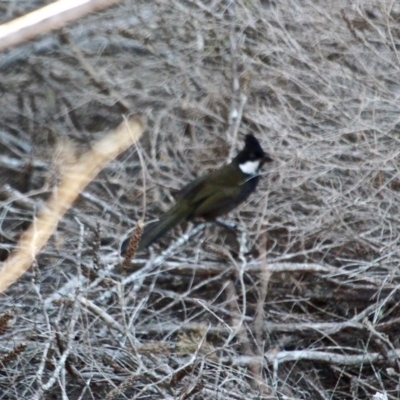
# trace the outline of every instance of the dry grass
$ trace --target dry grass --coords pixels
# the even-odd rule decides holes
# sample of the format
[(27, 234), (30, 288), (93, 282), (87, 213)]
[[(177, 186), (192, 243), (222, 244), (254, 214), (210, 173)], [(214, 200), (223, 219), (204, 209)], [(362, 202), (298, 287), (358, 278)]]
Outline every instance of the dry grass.
[[(172, 0), (125, 1), (122, 5), (87, 18), (61, 31), (3, 54), (0, 58), (1, 89), (0, 106), (1, 260), (5, 260), (57, 184), (64, 171), (102, 135), (119, 124), (124, 114), (141, 112), (150, 126), (140, 145), (113, 161), (83, 192), (29, 272), (0, 299), (0, 399), (370, 399), (378, 392), (399, 400), (400, 313), (399, 302), (399, 145), (400, 9), (395, 2), (258, 1), (216, 2)], [(139, 219), (152, 220), (171, 204), (174, 190), (203, 172), (224, 163), (247, 131), (253, 132), (277, 161), (267, 169), (257, 194), (228, 217), (246, 229), (237, 238), (215, 226), (194, 231), (184, 225), (167, 236), (148, 254), (141, 254), (126, 272), (117, 253), (118, 244)], [(5, 20), (25, 11), (17, 1), (0, 5)]]

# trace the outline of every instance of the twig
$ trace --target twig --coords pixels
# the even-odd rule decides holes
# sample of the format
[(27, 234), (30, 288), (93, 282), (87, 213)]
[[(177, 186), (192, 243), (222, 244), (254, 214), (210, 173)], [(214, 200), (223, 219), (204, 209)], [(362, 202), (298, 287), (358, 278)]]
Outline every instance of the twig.
[[(234, 331), (238, 338), (243, 353), (253, 360), (253, 362), (249, 362), (248, 366), (252, 374), (252, 381), (251, 379), (252, 386), (261, 391), (263, 395), (268, 396), (273, 395), (273, 390), (267, 383), (263, 377), (263, 366), (262, 357), (255, 357), (251, 345), (251, 341), (248, 335), (245, 327), (243, 323), (243, 314), (240, 319), (236, 318), (232, 318), (232, 332), (230, 336), (231, 338)], [(235, 288), (232, 282), (228, 282), (226, 289), (228, 304), (232, 312), (237, 310), (237, 296)]]
[(68, 23), (80, 18), (87, 14), (110, 6), (117, 3), (118, 0), (60, 0), (7, 23), (0, 25), (0, 51), (25, 42), (38, 36), (47, 33), (52, 30), (60, 28)]
[(229, 158), (233, 159), (239, 128), (242, 120), (242, 116), (244, 107), (247, 102), (247, 96), (243, 93), (242, 93), (239, 79), (238, 62), (239, 55), (238, 40), (238, 35), (236, 31), (237, 20), (235, 6), (236, 8), (236, 1), (232, 0), (227, 8), (230, 18), (230, 50), (231, 62), (232, 84), (232, 90), (233, 94), (232, 99), (228, 122), (228, 128), (227, 132), (229, 141), (231, 144)]
[(83, 189), (101, 170), (109, 162), (124, 151), (140, 138), (145, 127), (139, 118), (135, 118), (128, 123), (124, 122), (114, 131), (101, 140), (86, 154), (82, 156), (81, 161), (70, 169), (65, 175), (58, 189), (48, 202), (44, 209), (33, 224), (22, 236), (19, 243), (19, 250), (8, 258), (0, 270), (0, 292), (2, 292), (28, 270), (37, 255), (55, 230), (59, 221), (72, 204)]
[(375, 363), (391, 362), (390, 360), (400, 357), (400, 349), (396, 349), (395, 351), (389, 351), (388, 354), (390, 358), (383, 357), (381, 353), (367, 353), (359, 355), (346, 355), (328, 352), (308, 350), (286, 351), (274, 352), (274, 351), (265, 353), (263, 357), (251, 357), (245, 356), (232, 358), (224, 358), (222, 362), (230, 362), (236, 366), (249, 366), (255, 362), (260, 363), (266, 362), (272, 364), (276, 359), (280, 363), (297, 361), (308, 361), (323, 362), (331, 364), (351, 366), (356, 366)]

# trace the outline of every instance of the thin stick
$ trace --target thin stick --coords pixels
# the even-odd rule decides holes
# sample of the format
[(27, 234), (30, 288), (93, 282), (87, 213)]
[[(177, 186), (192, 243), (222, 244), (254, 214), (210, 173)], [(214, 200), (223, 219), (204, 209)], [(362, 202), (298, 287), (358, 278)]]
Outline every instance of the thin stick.
[(69, 22), (76, 20), (91, 12), (97, 11), (115, 4), (119, 0), (60, 0), (4, 24), (0, 25), (0, 51), (25, 42), (38, 36), (50, 32), (51, 30), (58, 29), (64, 26)]
[(65, 174), (58, 188), (49, 200), (37, 218), (22, 236), (18, 246), (18, 250), (7, 259), (0, 271), (0, 294), (28, 270), (38, 254), (55, 230), (59, 221), (81, 192), (107, 164), (133, 144), (138, 141), (144, 130), (144, 125), (139, 118), (135, 118), (130, 121), (124, 121), (118, 128), (96, 143), (92, 149), (82, 156), (80, 162), (72, 166)]

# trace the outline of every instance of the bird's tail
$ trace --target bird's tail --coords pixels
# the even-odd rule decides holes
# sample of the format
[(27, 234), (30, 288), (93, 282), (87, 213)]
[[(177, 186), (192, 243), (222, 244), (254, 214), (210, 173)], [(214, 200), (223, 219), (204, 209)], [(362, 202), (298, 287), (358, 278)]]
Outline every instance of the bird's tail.
[[(181, 222), (185, 220), (189, 217), (190, 213), (189, 207), (185, 207), (181, 204), (177, 204), (169, 210), (157, 221), (150, 224), (145, 227), (139, 244), (138, 251), (145, 249)], [(121, 247), (121, 254), (125, 254), (127, 250), (129, 244), (130, 238), (127, 238), (123, 243)]]

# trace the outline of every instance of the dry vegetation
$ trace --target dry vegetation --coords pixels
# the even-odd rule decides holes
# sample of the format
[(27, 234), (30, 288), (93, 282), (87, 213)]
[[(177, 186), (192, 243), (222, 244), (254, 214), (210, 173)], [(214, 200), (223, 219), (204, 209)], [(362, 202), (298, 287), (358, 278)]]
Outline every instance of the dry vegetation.
[[(400, 399), (399, 190), (398, 162), (400, 131), (400, 8), (394, 1), (240, 0), (236, 2), (190, 0), (124, 1), (121, 5), (84, 19), (66, 28), (0, 55), (1, 260), (5, 260), (66, 171), (100, 137), (120, 123), (123, 115), (141, 113), (149, 125), (140, 145), (112, 162), (83, 192), (27, 274), (0, 298), (0, 399), (372, 399), (377, 392), (390, 399)], [(258, 192), (228, 218), (245, 228), (237, 237), (213, 225), (193, 232), (191, 226), (181, 226), (124, 270), (117, 249), (122, 239), (141, 217), (151, 220), (172, 203), (174, 191), (198, 175), (225, 162), (246, 132), (253, 132), (277, 161), (266, 172)], [(19, 1), (1, 2), (3, 22), (27, 11)], [(26, 5), (31, 8), (43, 4), (37, 1)]]

